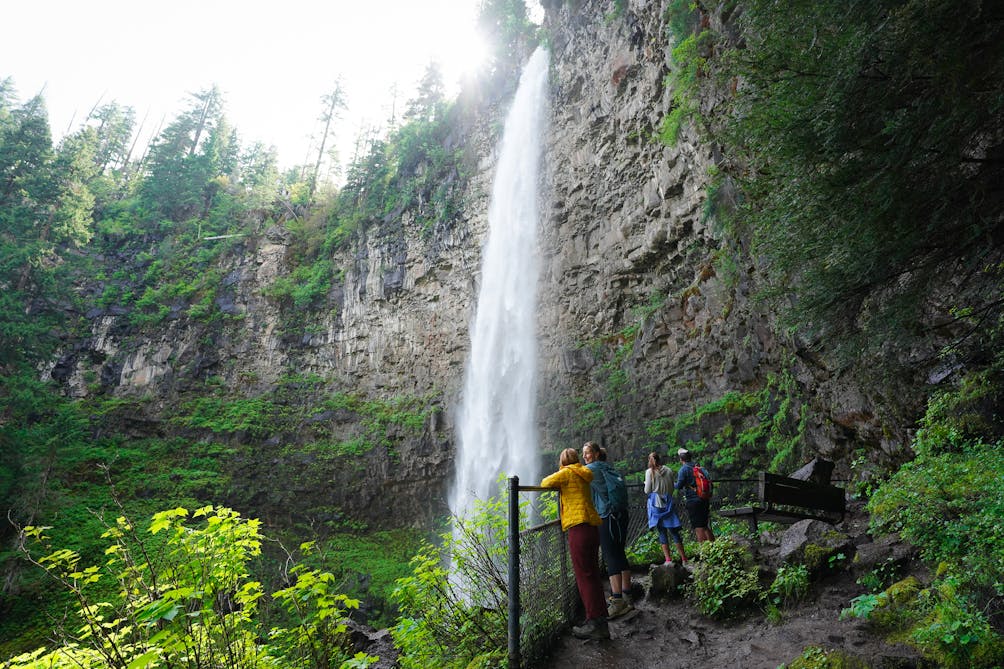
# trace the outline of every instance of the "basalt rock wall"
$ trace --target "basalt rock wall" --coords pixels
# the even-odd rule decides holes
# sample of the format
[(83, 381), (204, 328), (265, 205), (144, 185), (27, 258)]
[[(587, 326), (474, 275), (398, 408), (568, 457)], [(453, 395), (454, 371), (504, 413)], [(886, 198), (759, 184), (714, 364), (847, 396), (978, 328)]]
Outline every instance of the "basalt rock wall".
[[(796, 339), (778, 339), (771, 317), (753, 297), (758, 285), (756, 266), (741, 244), (723, 239), (720, 219), (736, 204), (730, 181), (716, 177), (720, 150), (686, 123), (672, 146), (658, 140), (663, 121), (674, 105), (670, 81), (672, 40), (667, 2), (633, 0), (627, 3), (549, 1), (545, 23), (552, 52), (552, 127), (547, 146), (547, 216), (543, 226), (545, 270), (541, 285), (542, 417), (545, 448), (551, 450), (595, 438), (618, 456), (631, 456), (628, 470), (645, 467), (644, 452), (676, 447), (650, 428), (661, 421), (696, 412), (730, 394), (748, 397), (767, 388), (766, 408), (775, 412), (786, 399), (800, 405), (784, 420), (801, 445), (788, 458), (795, 463), (820, 454), (842, 462), (850, 449), (869, 444), (895, 458), (903, 433), (879, 420), (872, 401), (850, 373), (840, 373)], [(733, 447), (742, 422), (728, 426), (736, 417), (711, 413), (676, 434), (679, 445), (702, 444), (701, 448)], [(716, 13), (694, 17), (722, 33), (730, 32), (729, 17)], [(717, 103), (712, 94), (701, 101), (701, 113), (712, 114)], [(733, 456), (737, 474), (751, 454)]]
[[(708, 203), (716, 153), (688, 126), (672, 147), (655, 137), (672, 104), (665, 2), (608, 1), (548, 2), (545, 21), (551, 53), (551, 118), (545, 143), (540, 298), (540, 416), (543, 457), (551, 464), (553, 451), (591, 438), (605, 443), (616, 457), (633, 457), (655, 445), (649, 429), (653, 421), (687, 413), (728, 393), (762, 389), (779, 369), (788, 369), (812, 409), (804, 426), (806, 450), (840, 459), (854, 439), (881, 440), (874, 412), (864, 394), (789, 343), (776, 339), (769, 321), (750, 298), (756, 271), (739, 250), (726, 248), (717, 230), (716, 211), (729, 206), (729, 183), (717, 185), (714, 202)], [(281, 226), (261, 224), (255, 234), (237, 243), (220, 261), (223, 280), (215, 305), (226, 317), (206, 324), (178, 314), (154, 331), (129, 329), (122, 314), (99, 308), (88, 314), (91, 336), (70, 346), (48, 372), (77, 397), (94, 392), (95, 378), (104, 392), (126, 398), (147, 397), (142, 416), (131, 416), (136, 433), (165, 431), (163, 417), (211, 384), (227, 393), (251, 396), (267, 392), (288, 375), (313, 375), (324, 382), (303, 400), (312, 402), (326, 393), (351, 392), (367, 398), (426, 397), (435, 407), (420, 435), (403, 435), (392, 448), (379, 448), (352, 458), (330, 459), (304, 445), (310, 426), (254, 436), (229, 435), (237, 453), (222, 464), (231, 476), (230, 504), (268, 519), (315, 520), (330, 513), (380, 523), (423, 522), (444, 511), (455, 445), (453, 415), (461, 387), (486, 232), (488, 202), (504, 105), (482, 104), (453, 140), (463, 146), (470, 176), (463, 210), (454, 220), (427, 228), (406, 210), (361, 229), (354, 243), (331, 259), (341, 272), (321, 309), (292, 325), (284, 306), (269, 296), (268, 286), (291, 272), (290, 233)], [(333, 434), (359, 431), (358, 419), (335, 411), (319, 411), (308, 419)], [(408, 519), (386, 517), (387, 499), (408, 510)], [(694, 441), (722, 426), (696, 424), (689, 435)]]

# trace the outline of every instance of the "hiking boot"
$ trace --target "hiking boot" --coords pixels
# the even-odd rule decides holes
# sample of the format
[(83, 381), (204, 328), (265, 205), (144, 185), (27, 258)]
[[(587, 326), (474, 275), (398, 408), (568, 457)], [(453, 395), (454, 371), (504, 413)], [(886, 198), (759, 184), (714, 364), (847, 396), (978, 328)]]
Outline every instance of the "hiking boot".
[(581, 626), (572, 626), (572, 632), (575, 637), (582, 639), (590, 639), (597, 640), (610, 639), (610, 635), (608, 625), (606, 619), (589, 619)]
[[(632, 598), (629, 591), (623, 591), (620, 598), (626, 603), (631, 604)], [(616, 599), (613, 595), (607, 597), (608, 604)]]
[(608, 619), (616, 618), (630, 612), (634, 608), (628, 599), (622, 596), (621, 598), (610, 598), (608, 601), (607, 614), (608, 612)]

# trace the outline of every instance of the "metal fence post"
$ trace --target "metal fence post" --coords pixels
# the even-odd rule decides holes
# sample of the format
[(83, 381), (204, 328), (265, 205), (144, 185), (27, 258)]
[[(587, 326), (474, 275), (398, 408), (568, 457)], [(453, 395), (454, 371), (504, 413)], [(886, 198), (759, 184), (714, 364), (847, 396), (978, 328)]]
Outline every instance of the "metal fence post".
[(508, 657), (510, 669), (520, 669), (520, 620), (521, 608), (520, 603), (519, 508), (519, 481), (518, 476), (510, 476), (509, 481), (509, 513), (508, 552), (509, 556), (508, 569)]

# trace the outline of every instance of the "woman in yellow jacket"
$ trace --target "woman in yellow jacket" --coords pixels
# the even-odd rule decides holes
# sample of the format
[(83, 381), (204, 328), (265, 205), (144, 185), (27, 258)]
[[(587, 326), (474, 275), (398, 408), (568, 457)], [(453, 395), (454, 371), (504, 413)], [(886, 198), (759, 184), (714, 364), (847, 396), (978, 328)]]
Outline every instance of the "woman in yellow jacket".
[(609, 632), (606, 616), (607, 611), (598, 559), (599, 541), (598, 528), (601, 524), (601, 519), (593, 506), (590, 485), (594, 473), (580, 463), (576, 449), (568, 448), (561, 452), (559, 459), (560, 467), (558, 471), (544, 478), (541, 483), (541, 487), (558, 488), (560, 492), (560, 512), (562, 529), (567, 532), (571, 560), (578, 590), (586, 611), (586, 622), (581, 626), (572, 626), (573, 635), (580, 638), (609, 639)]

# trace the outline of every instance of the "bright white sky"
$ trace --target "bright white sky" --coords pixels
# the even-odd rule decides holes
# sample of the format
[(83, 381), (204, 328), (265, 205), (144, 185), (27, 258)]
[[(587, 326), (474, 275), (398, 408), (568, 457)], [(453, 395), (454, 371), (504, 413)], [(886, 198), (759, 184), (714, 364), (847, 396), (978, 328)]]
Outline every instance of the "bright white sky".
[(144, 134), (151, 132), (166, 115), (167, 122), (188, 105), (188, 94), (217, 83), (224, 92), (228, 119), (237, 127), (243, 147), (258, 141), (277, 146), (282, 167), (305, 162), (310, 146), (309, 136), (320, 133), (321, 96), (332, 90), (334, 81), (341, 76), (349, 107), (334, 133), (344, 164), (351, 156), (354, 139), (364, 125), (383, 127), (390, 116), (393, 85), (398, 87), (397, 112), (398, 118), (430, 60), (440, 61), (451, 95), (460, 79), (481, 61), (484, 47), (475, 27), (478, 0), (20, 0), (4, 4), (0, 55), (0, 79), (11, 76), (22, 103), (44, 87), (54, 139), (64, 134), (72, 118), (75, 128), (96, 102), (115, 102), (135, 108), (138, 124), (148, 112)]

